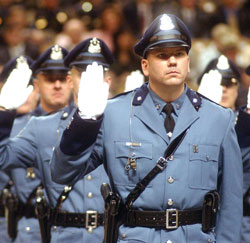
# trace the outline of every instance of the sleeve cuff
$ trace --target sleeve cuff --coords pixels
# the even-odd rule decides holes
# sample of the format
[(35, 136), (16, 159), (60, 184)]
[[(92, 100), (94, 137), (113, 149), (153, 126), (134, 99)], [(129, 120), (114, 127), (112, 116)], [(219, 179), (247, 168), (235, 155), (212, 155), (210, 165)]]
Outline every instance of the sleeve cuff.
[(82, 119), (79, 115), (77, 110), (71, 120), (71, 121), (66, 129), (63, 133), (62, 138), (60, 144), (60, 148), (63, 153), (67, 155), (78, 155), (83, 151), (95, 143), (97, 136), (103, 120), (103, 115), (99, 117), (99, 118), (95, 120), (91, 119)]
[(12, 110), (14, 111), (0, 111), (0, 140), (2, 140), (10, 135), (14, 120), (15, 120), (16, 115), (16, 111)]

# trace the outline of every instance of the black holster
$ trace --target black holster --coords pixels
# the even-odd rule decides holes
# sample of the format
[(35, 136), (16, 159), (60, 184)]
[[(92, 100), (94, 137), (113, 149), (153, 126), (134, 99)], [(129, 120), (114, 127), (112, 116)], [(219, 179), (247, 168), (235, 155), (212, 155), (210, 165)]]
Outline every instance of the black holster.
[(216, 224), (216, 218), (217, 212), (219, 209), (220, 200), (220, 196), (218, 192), (214, 190), (209, 192), (205, 195), (203, 204), (202, 213), (202, 231), (206, 233), (212, 229)]
[(7, 225), (7, 229), (9, 237), (13, 239), (15, 239), (17, 235), (17, 225), (18, 221), (20, 218), (18, 212), (18, 200), (16, 196), (11, 193), (9, 189), (4, 189), (5, 205), (5, 216)]
[(109, 185), (105, 183), (101, 185), (101, 192), (105, 202), (104, 223), (104, 243), (116, 243), (118, 238), (119, 228), (122, 223), (122, 204), (121, 197), (116, 193), (112, 192)]
[(38, 218), (40, 231), (42, 240), (42, 243), (49, 243), (50, 241), (50, 234), (51, 224), (49, 223), (48, 216), (48, 207), (44, 196), (43, 191), (41, 187), (39, 187), (37, 188), (36, 197), (36, 203), (35, 210), (37, 218)]

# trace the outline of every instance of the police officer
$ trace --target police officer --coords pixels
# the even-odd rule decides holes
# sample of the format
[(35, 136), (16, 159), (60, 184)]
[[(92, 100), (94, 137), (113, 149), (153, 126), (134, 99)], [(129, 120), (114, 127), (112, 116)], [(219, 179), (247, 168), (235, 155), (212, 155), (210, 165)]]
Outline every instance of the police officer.
[[(32, 205), (28, 205), (29, 208), (25, 207), (29, 197), (40, 182), (38, 173), (37, 178), (29, 178), (25, 175), (28, 173), (24, 169), (16, 170), (15, 169), (7, 172), (10, 177), (3, 176), (2, 178), (8, 179), (5, 184), (3, 194), (3, 198), (5, 202), (5, 208), (8, 208), (8, 214), (6, 215), (7, 221), (7, 229), (5, 233), (8, 231), (9, 237), (16, 242), (21, 242), (26, 239), (31, 239), (35, 242), (40, 242), (40, 235), (37, 221), (34, 217), (34, 209), (32, 212)], [(20, 56), (9, 61), (4, 67), (1, 73), (0, 78), (8, 83), (20, 79), (18, 80), (26, 79), (29, 83), (31, 72), (29, 68), (33, 61), (29, 56)], [(35, 107), (36, 103), (35, 100), (30, 103), (22, 106), (17, 111), (20, 115), (15, 120), (11, 133), (12, 134), (19, 131), (27, 122), (30, 114), (20, 114), (22, 113), (27, 113)], [(14, 97), (1, 96), (1, 105), (9, 108), (13, 108), (13, 102), (15, 101), (9, 100)], [(16, 93), (22, 99), (26, 98), (26, 94), (17, 88)], [(8, 86), (10, 87), (4, 87), (3, 89), (9, 88), (14, 89), (15, 87)], [(15, 204), (11, 204), (9, 200), (14, 200)], [(34, 95), (30, 96), (34, 98)]]
[[(11, 137), (15, 137), (27, 123), (31, 116), (37, 116), (44, 115), (47, 113), (52, 112), (67, 105), (71, 94), (70, 83), (65, 81), (68, 70), (63, 63), (63, 57), (68, 53), (67, 50), (57, 46), (52, 46), (41, 55), (39, 59), (31, 65), (35, 77), (34, 82), (35, 89), (40, 95), (40, 104), (36, 109), (29, 113), (15, 119), (10, 136)], [(20, 168), (12, 169), (10, 173), (13, 181), (18, 200), (17, 218), (22, 218), (18, 221), (16, 242), (30, 241), (35, 242), (41, 242), (41, 239), (38, 222), (35, 218), (34, 202), (35, 198), (35, 190), (41, 183), (40, 178), (40, 174), (37, 169), (36, 169), (31, 166), (24, 168)], [(1, 98), (1, 104), (3, 103), (6, 108), (10, 109), (9, 105), (5, 105), (7, 102)], [(11, 86), (12, 90), (18, 89), (15, 86)], [(21, 69), (21, 74), (27, 71)], [(16, 97), (7, 96), (10, 98), (16, 99)], [(13, 223), (9, 227), (14, 227)], [(20, 61), (18, 58), (16, 62)], [(17, 76), (16, 78), (21, 78)]]
[[(5, 209), (4, 207), (6, 196), (13, 184), (13, 183), (10, 178), (5, 172), (1, 171), (0, 172), (0, 190), (1, 194), (0, 199), (1, 197), (0, 208), (1, 206), (0, 211), (1, 215), (0, 220), (0, 238), (1, 238), (3, 242), (12, 242), (12, 238), (8, 235), (7, 226), (5, 218)], [(14, 79), (13, 75), (12, 74), (12, 78), (10, 74), (15, 67), (16, 69), (17, 63), (17, 58), (15, 58), (6, 63), (0, 75), (0, 80), (3, 84), (4, 83), (9, 79)], [(1, 142), (3, 143), (5, 142), (4, 138), (9, 136), (10, 132), (11, 132), (12, 124), (9, 124), (8, 129), (7, 127), (6, 132), (1, 138)], [(27, 56), (25, 57), (18, 57), (29, 62), (27, 62), (27, 68), (31, 64), (33, 60), (29, 57)], [(11, 111), (12, 115), (13, 119), (14, 119), (16, 113)], [(14, 225), (10, 226), (14, 228)]]
[[(78, 97), (78, 109), (68, 127), (64, 132), (59, 146), (55, 148), (52, 160), (52, 171), (53, 179), (60, 183), (67, 183), (97, 167), (103, 163), (111, 182), (112, 189), (121, 196), (122, 204), (122, 215), (120, 220), (122, 224), (119, 229), (118, 242), (224, 242), (239, 242), (242, 214), (242, 165), (239, 147), (234, 129), (234, 116), (233, 112), (209, 101), (188, 88), (185, 81), (189, 72), (189, 61), (188, 52), (191, 47), (191, 41), (189, 33), (184, 23), (174, 15), (164, 14), (157, 17), (148, 28), (143, 36), (135, 46), (134, 51), (142, 57), (141, 65), (144, 75), (148, 77), (149, 82), (137, 89), (110, 100), (105, 108), (107, 84), (103, 82), (101, 68), (95, 65), (90, 66), (86, 71), (87, 80), (80, 85)], [(90, 93), (87, 101), (82, 94)]]
[(249, 137), (250, 133), (250, 115), (247, 113), (250, 113), (250, 96), (248, 96), (248, 106), (238, 107), (236, 106), (237, 102), (238, 94), (239, 83), (241, 82), (241, 76), (239, 71), (236, 65), (229, 59), (223, 55), (220, 56), (210, 61), (205, 69), (203, 73), (199, 78), (200, 86), (198, 90), (201, 94), (206, 95), (210, 99), (220, 104), (225, 107), (230, 108), (234, 111), (235, 119), (235, 126), (239, 144), (240, 146), (243, 164), (243, 189), (244, 197), (243, 206), (244, 204), (243, 210), (242, 233), (240, 242), (248, 242), (250, 237), (249, 224), (250, 208), (249, 204), (250, 196), (249, 192), (250, 184), (249, 180), (250, 168), (250, 141)]
[[(52, 155), (52, 150), (63, 131), (72, 117), (71, 113), (71, 109), (64, 109), (61, 111), (49, 116), (31, 119), (22, 133), (8, 144), (7, 152), (3, 152), (2, 155), (7, 155), (11, 156), (3, 166), (6, 168), (10, 166), (24, 166), (28, 167), (32, 165), (41, 171), (42, 182), (45, 188), (48, 199), (48, 204), (50, 208), (49, 215), (49, 222), (52, 226), (51, 231), (51, 242), (103, 242), (103, 236), (103, 202), (99, 189), (101, 184), (108, 181), (107, 176), (101, 165), (95, 172), (89, 174), (83, 178), (79, 178), (78, 183), (70, 183), (64, 186), (54, 183), (51, 179), (49, 163)], [(66, 82), (72, 83), (72, 78), (76, 87), (80, 79), (82, 70), (89, 64), (95, 61), (99, 64), (104, 66), (105, 71), (112, 62), (112, 55), (103, 41), (95, 39), (88, 39), (81, 43), (66, 56), (65, 61), (66, 65), (71, 67), (70, 75), (66, 76)], [(13, 150), (18, 152), (19, 153), (13, 154)]]

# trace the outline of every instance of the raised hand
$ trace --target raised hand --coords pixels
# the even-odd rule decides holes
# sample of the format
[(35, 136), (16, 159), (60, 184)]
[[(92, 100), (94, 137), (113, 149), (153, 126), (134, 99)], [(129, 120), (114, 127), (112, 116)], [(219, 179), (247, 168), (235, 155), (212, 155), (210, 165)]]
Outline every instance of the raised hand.
[(21, 63), (16, 67), (18, 68), (13, 69), (2, 88), (0, 96), (0, 106), (4, 107), (6, 109), (16, 109), (25, 103), (28, 97), (32, 91), (34, 86), (30, 85), (28, 86), (32, 73), (27, 63)]
[(95, 119), (103, 113), (106, 106), (109, 92), (109, 84), (104, 81), (104, 75), (103, 66), (99, 65), (94, 61), (93, 64), (87, 66), (86, 71), (82, 73), (79, 87), (78, 96), (78, 104), (79, 112), (80, 116), (84, 119)]

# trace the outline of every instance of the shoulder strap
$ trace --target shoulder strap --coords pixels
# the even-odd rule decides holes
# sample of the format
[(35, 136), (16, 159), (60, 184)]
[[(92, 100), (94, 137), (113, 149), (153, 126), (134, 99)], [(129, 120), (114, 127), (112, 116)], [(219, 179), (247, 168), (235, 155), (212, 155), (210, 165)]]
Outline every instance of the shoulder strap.
[(133, 203), (141, 194), (145, 189), (148, 184), (154, 179), (157, 174), (164, 170), (167, 166), (169, 157), (173, 155), (183, 140), (185, 136), (189, 129), (188, 127), (186, 130), (185, 130), (169, 144), (164, 154), (164, 157), (160, 157), (153, 169), (139, 182), (138, 182), (136, 186), (129, 194), (126, 200), (125, 205), (127, 209), (131, 208)]

